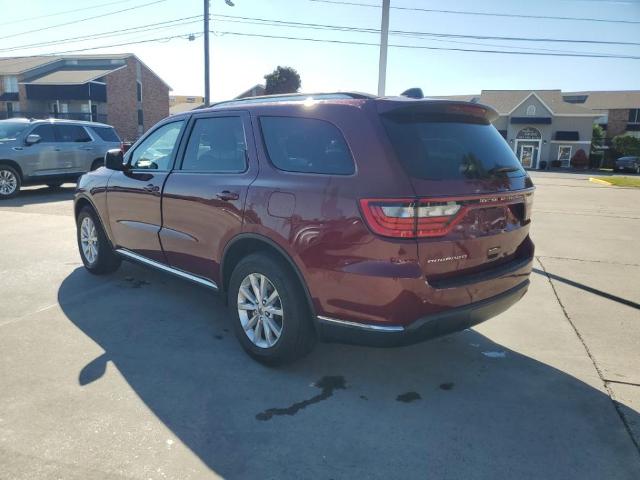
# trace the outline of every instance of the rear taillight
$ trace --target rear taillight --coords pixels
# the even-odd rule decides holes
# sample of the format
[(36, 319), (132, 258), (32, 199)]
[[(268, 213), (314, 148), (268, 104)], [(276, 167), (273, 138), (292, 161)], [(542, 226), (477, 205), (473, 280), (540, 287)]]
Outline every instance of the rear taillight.
[(529, 194), (525, 194), (524, 198), (525, 202), (524, 215), (524, 220), (528, 222), (531, 218), (532, 209), (533, 205), (533, 193), (527, 193)]
[(438, 202), (434, 201), (417, 201), (413, 199), (364, 199), (359, 201), (363, 214), (368, 225), (374, 233), (387, 237), (400, 238), (412, 238), (434, 237), (446, 235), (457, 222), (456, 218), (461, 218), (462, 205), (455, 201)]

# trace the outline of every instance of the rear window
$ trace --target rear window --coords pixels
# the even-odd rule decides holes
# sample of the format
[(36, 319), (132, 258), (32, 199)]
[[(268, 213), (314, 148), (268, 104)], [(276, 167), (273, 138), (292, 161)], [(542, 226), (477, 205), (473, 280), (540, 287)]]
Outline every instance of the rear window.
[(260, 117), (260, 123), (268, 155), (275, 167), (281, 170), (293, 172), (340, 175), (353, 174), (355, 170), (354, 163), (345, 140), (340, 131), (331, 123), (316, 119), (285, 117)]
[(409, 175), (418, 178), (433, 180), (466, 179), (483, 179), (501, 175), (514, 176), (527, 175), (511, 149), (499, 132), (491, 124), (446, 121), (445, 117), (439, 117), (435, 122), (428, 116), (407, 116), (405, 117), (383, 117), (383, 122), (396, 154)]
[(93, 131), (104, 141), (109, 142), (119, 142), (121, 141), (114, 129), (109, 127), (92, 127)]

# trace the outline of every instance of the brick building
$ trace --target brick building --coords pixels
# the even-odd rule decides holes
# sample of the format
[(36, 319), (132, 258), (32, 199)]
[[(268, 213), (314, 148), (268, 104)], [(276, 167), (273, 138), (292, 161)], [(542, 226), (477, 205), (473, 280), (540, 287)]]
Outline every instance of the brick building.
[(133, 54), (104, 54), (106, 55), (47, 56), (0, 58), (0, 118), (24, 117), (33, 118), (61, 118), (98, 121), (114, 126), (123, 140), (133, 141), (154, 124), (169, 115), (169, 86)]
[(580, 105), (601, 114), (595, 121), (605, 129), (607, 140), (622, 134), (629, 134), (640, 138), (640, 90), (634, 91), (599, 91), (567, 92), (563, 94), (564, 101)]

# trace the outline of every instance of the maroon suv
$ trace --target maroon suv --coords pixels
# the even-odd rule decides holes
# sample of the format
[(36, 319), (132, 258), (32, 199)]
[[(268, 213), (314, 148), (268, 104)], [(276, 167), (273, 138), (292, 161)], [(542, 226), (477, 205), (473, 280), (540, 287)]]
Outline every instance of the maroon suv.
[(136, 261), (225, 293), (236, 335), (246, 351), (257, 360), (273, 363), (289, 361), (309, 351), (317, 338), (380, 345), (405, 344), (467, 328), (504, 311), (526, 294), (534, 249), (529, 234), (533, 184), (502, 137), (490, 123), (497, 115), (491, 108), (474, 103), (377, 97), (344, 93), (263, 97), (225, 102), (209, 108), (170, 117), (156, 125), (123, 156), (118, 150), (107, 153), (104, 167), (81, 177), (75, 199), (79, 250), (86, 268), (93, 273), (109, 273), (118, 268), (121, 259)]

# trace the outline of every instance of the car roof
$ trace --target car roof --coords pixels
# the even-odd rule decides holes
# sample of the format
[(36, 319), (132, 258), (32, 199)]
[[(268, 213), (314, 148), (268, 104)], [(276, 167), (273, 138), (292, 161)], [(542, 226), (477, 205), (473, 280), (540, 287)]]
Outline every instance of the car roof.
[(492, 121), (498, 117), (497, 113), (492, 107), (474, 102), (454, 100), (423, 98), (412, 98), (405, 96), (396, 96), (382, 97), (359, 92), (329, 92), (327, 93), (297, 93), (250, 97), (219, 102), (205, 108), (196, 109), (172, 116), (173, 119), (186, 118), (193, 114), (231, 110), (247, 110), (282, 107), (309, 106), (316, 104), (350, 105), (356, 107), (366, 103), (375, 103), (379, 113), (398, 111), (415, 112), (422, 111), (426, 108), (431, 109), (445, 109), (451, 106), (460, 106), (464, 108), (477, 107), (473, 110), (482, 110), (487, 120)]
[(113, 128), (112, 126), (107, 124), (96, 122), (85, 121), (79, 120), (72, 120), (51, 118), (47, 119), (37, 119), (29, 118), (17, 117), (8, 119), (0, 120), (0, 122), (15, 122), (19, 123), (40, 124), (62, 124), (79, 125), (91, 127), (104, 127)]

